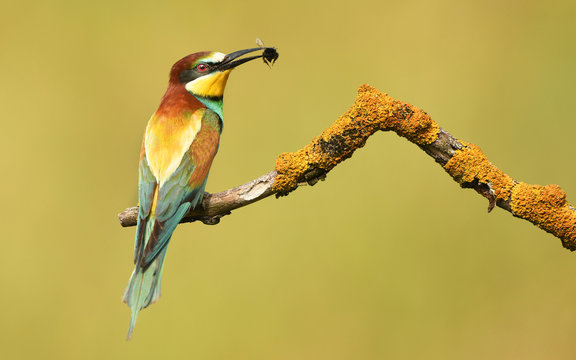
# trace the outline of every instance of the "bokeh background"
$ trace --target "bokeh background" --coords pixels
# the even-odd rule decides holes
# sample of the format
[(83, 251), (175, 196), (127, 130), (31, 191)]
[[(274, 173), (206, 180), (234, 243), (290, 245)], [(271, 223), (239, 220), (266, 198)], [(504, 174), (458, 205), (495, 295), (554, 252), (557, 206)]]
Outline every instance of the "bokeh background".
[(168, 250), (161, 301), (141, 313), (132, 342), (125, 341), (130, 311), (120, 300), (132, 269), (133, 228), (120, 228), (116, 214), (136, 203), (138, 157), (143, 130), (165, 89), (169, 67), (182, 56), (201, 50), (233, 51), (254, 46), (256, 37), (279, 49), (280, 59), (271, 71), (259, 61), (241, 67), (231, 76), (225, 96), (225, 132), (206, 190), (216, 192), (238, 185), (272, 170), (278, 153), (298, 150), (353, 104), (357, 87), (366, 82), (398, 99), (420, 106), (453, 135), (479, 145), (493, 162), (515, 178), (532, 183), (561, 185), (574, 203), (576, 191), (574, 99), (576, 95), (575, 1), (287, 1), (50, 1), (2, 2), (0, 9), (0, 148), (2, 153), (0, 275), (0, 350), (3, 359), (386, 359), (576, 359), (576, 255), (562, 248), (558, 239), (499, 209), (487, 215), (487, 201), (471, 190), (463, 190), (417, 147), (391, 133), (374, 134), (365, 147), (330, 173), (326, 181), (278, 200), (270, 198), (235, 212), (216, 226), (189, 224), (179, 227)]

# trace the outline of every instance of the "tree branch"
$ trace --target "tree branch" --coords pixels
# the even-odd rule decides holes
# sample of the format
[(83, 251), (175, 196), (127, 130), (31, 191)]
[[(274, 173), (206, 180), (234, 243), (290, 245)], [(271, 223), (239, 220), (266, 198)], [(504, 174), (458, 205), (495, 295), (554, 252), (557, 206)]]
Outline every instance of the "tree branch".
[[(489, 200), (488, 212), (497, 206), (531, 223), (561, 239), (563, 246), (572, 251), (576, 250), (576, 210), (566, 202), (566, 194), (556, 185), (532, 185), (516, 181), (492, 164), (476, 145), (460, 141), (438, 126), (427, 113), (413, 106), (394, 99), (367, 85), (359, 88), (357, 99), (351, 108), (305, 147), (293, 153), (283, 153), (276, 159), (276, 170), (248, 183), (217, 194), (205, 194), (201, 208), (190, 211), (181, 222), (187, 222), (199, 220), (207, 224), (217, 224), (220, 218), (235, 209), (252, 203), (274, 194), (278, 197), (286, 195), (303, 183), (313, 185), (319, 180), (323, 180), (328, 172), (339, 163), (352, 156), (355, 150), (364, 146), (367, 139), (377, 131), (393, 131), (417, 145), (436, 161), (464, 188), (471, 188)], [(138, 208), (132, 207), (119, 214), (121, 226), (132, 226), (136, 225)]]
[[(247, 205), (267, 197), (275, 193), (272, 188), (277, 171), (273, 171), (245, 184), (239, 186), (216, 194), (205, 193), (203, 198), (202, 207), (189, 211), (180, 223), (192, 222), (199, 220), (209, 225), (216, 225), (221, 217), (229, 214), (233, 210)], [(124, 227), (135, 226), (137, 222), (138, 211), (138, 207), (131, 207), (119, 214), (120, 223)]]

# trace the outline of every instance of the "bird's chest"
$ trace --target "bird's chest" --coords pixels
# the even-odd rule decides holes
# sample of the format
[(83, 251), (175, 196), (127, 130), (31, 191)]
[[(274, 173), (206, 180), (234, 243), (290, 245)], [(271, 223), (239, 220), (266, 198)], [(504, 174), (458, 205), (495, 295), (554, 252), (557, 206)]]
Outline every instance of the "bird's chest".
[(155, 177), (160, 186), (165, 182), (178, 167), (183, 157), (188, 151), (191, 145), (201, 128), (204, 109), (196, 111), (189, 116), (174, 118), (161, 116), (159, 117), (155, 116), (150, 120), (146, 129), (144, 145), (147, 161), (151, 171)]

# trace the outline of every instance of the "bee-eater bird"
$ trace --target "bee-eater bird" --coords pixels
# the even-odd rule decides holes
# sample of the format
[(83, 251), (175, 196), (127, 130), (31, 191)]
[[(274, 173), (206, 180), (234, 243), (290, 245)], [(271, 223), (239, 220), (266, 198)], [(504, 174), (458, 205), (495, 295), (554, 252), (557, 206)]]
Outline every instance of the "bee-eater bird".
[[(139, 209), (134, 256), (135, 267), (122, 299), (130, 308), (132, 313), (127, 339), (131, 338), (139, 311), (158, 300), (164, 259), (169, 241), (175, 228), (187, 212), (201, 204), (210, 167), (219, 147), (219, 140), (223, 125), (222, 119), (223, 95), (227, 80), (232, 69), (239, 65), (254, 59), (274, 60), (278, 57), (274, 48), (254, 48), (237, 51), (226, 55), (219, 52), (199, 52), (185, 57), (174, 64), (170, 72), (168, 87), (157, 110), (147, 124), (140, 155), (139, 174)], [(244, 54), (263, 50), (262, 54), (241, 58)]]

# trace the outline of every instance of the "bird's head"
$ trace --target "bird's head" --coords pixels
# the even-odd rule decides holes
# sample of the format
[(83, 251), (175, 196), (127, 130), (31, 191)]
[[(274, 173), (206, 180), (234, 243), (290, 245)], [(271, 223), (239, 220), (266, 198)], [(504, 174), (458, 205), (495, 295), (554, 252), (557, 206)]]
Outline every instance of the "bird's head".
[[(265, 56), (272, 48), (252, 48), (225, 54), (218, 52), (201, 52), (189, 55), (180, 60), (173, 65), (170, 75), (170, 82), (175, 85), (180, 85), (185, 87), (188, 92), (198, 98), (211, 98), (213, 99), (222, 98), (228, 77), (232, 69), (244, 63)], [(258, 51), (263, 51), (262, 54), (245, 57), (241, 56)]]

